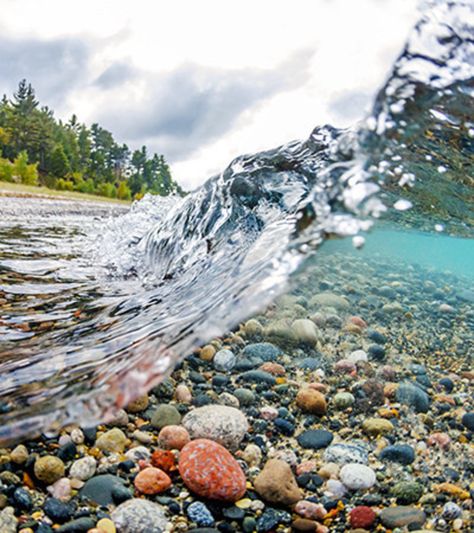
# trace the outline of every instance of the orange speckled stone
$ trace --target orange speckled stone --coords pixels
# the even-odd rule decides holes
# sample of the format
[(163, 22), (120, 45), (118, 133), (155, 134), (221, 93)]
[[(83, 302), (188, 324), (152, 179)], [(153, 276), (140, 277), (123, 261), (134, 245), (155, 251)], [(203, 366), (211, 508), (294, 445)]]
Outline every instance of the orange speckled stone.
[(151, 457), (151, 462), (153, 466), (159, 468), (165, 472), (169, 473), (176, 470), (177, 468), (175, 459), (175, 455), (171, 451), (167, 450), (155, 450)]
[(179, 461), (179, 471), (187, 488), (201, 497), (229, 502), (234, 502), (242, 498), (246, 491), (246, 481), (245, 474), (236, 460), (227, 449), (215, 442), (207, 439), (197, 439), (186, 445), (181, 451)]
[(134, 486), (140, 493), (150, 495), (158, 494), (164, 491), (170, 487), (172, 483), (168, 475), (160, 469), (153, 467), (148, 467), (138, 473), (134, 481)]

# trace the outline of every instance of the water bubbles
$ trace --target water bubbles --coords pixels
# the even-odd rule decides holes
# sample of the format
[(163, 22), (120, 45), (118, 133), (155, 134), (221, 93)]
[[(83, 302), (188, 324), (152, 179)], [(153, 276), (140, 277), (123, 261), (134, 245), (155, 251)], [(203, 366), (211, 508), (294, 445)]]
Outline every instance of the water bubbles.
[(441, 165), (437, 167), (437, 171), (441, 174), (445, 173), (447, 172), (447, 168), (445, 166)]
[(440, 223), (436, 224), (435, 225), (434, 227), (437, 232), (443, 232), (445, 230), (445, 226), (442, 224), (438, 224)]
[(414, 205), (408, 200), (404, 199), (400, 199), (395, 202), (393, 206), (396, 210), (401, 211), (405, 211), (411, 208)]
[(357, 235), (352, 238), (352, 243), (355, 249), (360, 249), (364, 246), (365, 242), (365, 238), (364, 237), (360, 235)]

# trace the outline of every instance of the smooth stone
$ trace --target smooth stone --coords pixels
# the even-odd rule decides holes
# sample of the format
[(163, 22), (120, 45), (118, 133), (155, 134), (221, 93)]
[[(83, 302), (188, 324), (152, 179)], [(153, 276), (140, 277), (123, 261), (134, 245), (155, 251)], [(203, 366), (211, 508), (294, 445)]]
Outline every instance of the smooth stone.
[(27, 449), (24, 445), (20, 444), (13, 449), (10, 455), (11, 460), (15, 463), (18, 464), (22, 464), (26, 462), (29, 456), (28, 450)]
[(79, 492), (79, 498), (89, 500), (98, 504), (106, 506), (114, 502), (113, 494), (114, 488), (119, 486), (124, 487), (124, 480), (120, 477), (109, 474), (103, 474), (91, 478), (87, 481)]
[(151, 425), (156, 428), (161, 429), (164, 427), (171, 425), (179, 425), (181, 421), (181, 415), (177, 408), (172, 405), (162, 404), (157, 407), (153, 413), (151, 419)]
[(355, 402), (355, 398), (353, 394), (349, 392), (339, 392), (334, 396), (332, 400), (334, 404), (334, 407), (338, 409), (345, 409), (352, 406)]
[(296, 341), (301, 343), (313, 345), (322, 337), (315, 323), (308, 319), (298, 319), (293, 322), (291, 327), (293, 331)]
[(274, 361), (283, 354), (282, 350), (278, 347), (271, 343), (265, 342), (260, 343), (256, 343), (247, 345), (244, 349), (242, 353), (245, 357), (252, 358), (257, 358), (263, 361)]
[(239, 375), (237, 379), (240, 381), (259, 383), (264, 383), (268, 385), (272, 386), (276, 384), (276, 378), (269, 373), (264, 371), (258, 370), (250, 370)]
[(304, 412), (315, 414), (321, 416), (325, 414), (327, 410), (327, 405), (325, 397), (322, 393), (312, 388), (307, 387), (299, 390), (296, 397), (296, 405)]
[(126, 444), (127, 438), (123, 431), (118, 428), (113, 428), (98, 437), (95, 444), (97, 448), (101, 450), (110, 452), (121, 453), (124, 451)]
[(365, 465), (354, 463), (349, 463), (342, 467), (339, 473), (339, 477), (344, 486), (352, 490), (365, 490), (370, 488), (376, 483), (376, 476), (373, 469)]
[(264, 533), (272, 531), (280, 524), (291, 524), (291, 514), (285, 511), (277, 509), (270, 508), (266, 508), (262, 514), (258, 518), (256, 524), (256, 529), (257, 533)]
[(95, 526), (95, 520), (89, 517), (81, 517), (68, 522), (57, 529), (56, 528), (55, 532), (62, 533), (86, 533)]
[(384, 344), (387, 342), (387, 338), (385, 335), (378, 331), (373, 329), (368, 329), (366, 334), (369, 339), (378, 344)]
[(316, 295), (311, 298), (309, 305), (314, 308), (317, 307), (331, 307), (335, 309), (343, 310), (347, 310), (350, 305), (348, 301), (343, 297), (330, 292), (323, 292)]
[(344, 464), (351, 463), (368, 464), (368, 451), (362, 446), (357, 444), (343, 443), (338, 443), (332, 445), (325, 450), (324, 455), (324, 459), (326, 463), (331, 463)]
[(75, 461), (71, 466), (68, 477), (78, 479), (82, 481), (86, 481), (93, 476), (96, 470), (97, 462), (95, 458), (91, 456), (86, 456)]
[(236, 356), (232, 351), (225, 349), (218, 351), (215, 355), (213, 359), (213, 365), (216, 371), (225, 372), (229, 371), (233, 369), (236, 363)]
[(146, 531), (146, 533), (162, 533), (166, 530), (168, 522), (166, 517), (164, 508), (159, 504), (143, 499), (133, 498), (119, 505), (111, 514), (111, 518), (116, 526), (119, 533), (142, 533)]
[(469, 412), (464, 414), (461, 420), (462, 425), (468, 429), (469, 431), (473, 431), (474, 433), (474, 412)]
[(18, 520), (15, 515), (13, 507), (8, 506), (4, 508), (4, 509), (0, 511), (0, 531), (3, 533), (17, 533), (17, 528)]
[(36, 478), (48, 485), (52, 484), (64, 476), (65, 468), (64, 462), (57, 457), (51, 455), (47, 455), (37, 458), (34, 465), (34, 473)]
[(420, 387), (408, 382), (400, 384), (396, 391), (396, 401), (414, 408), (415, 412), (428, 412), (430, 405), (430, 399), (427, 393), (423, 391)]
[(59, 500), (55, 498), (48, 498), (43, 506), (44, 513), (55, 522), (59, 523), (63, 523), (70, 520), (74, 512), (74, 507), (71, 503), (67, 503)]
[(183, 419), (182, 424), (188, 431), (192, 439), (209, 439), (217, 442), (230, 449), (236, 449), (248, 431), (249, 425), (246, 416), (239, 410), (232, 407), (215, 404), (197, 408), (187, 414)]
[(393, 432), (394, 428), (393, 424), (389, 420), (382, 418), (370, 418), (363, 421), (362, 428), (367, 435), (374, 437), (387, 434)]
[(380, 456), (381, 459), (400, 463), (400, 464), (407, 465), (413, 463), (415, 459), (415, 451), (413, 447), (409, 445), (405, 445), (390, 445), (384, 448), (381, 453)]
[(267, 502), (283, 505), (291, 505), (302, 499), (302, 494), (297, 484), (296, 480), (290, 467), (285, 461), (277, 459), (269, 459), (261, 471), (254, 481), (254, 487), (257, 493)]
[(297, 440), (300, 445), (301, 446), (306, 449), (317, 449), (326, 448), (332, 441), (334, 437), (332, 433), (325, 430), (318, 429), (316, 430), (308, 430), (298, 435)]
[(394, 485), (391, 491), (392, 495), (397, 499), (397, 503), (402, 504), (409, 504), (416, 503), (421, 497), (423, 493), (423, 486), (419, 483), (411, 481), (403, 481)]
[(406, 506), (399, 506), (395, 507), (390, 507), (382, 510), (379, 516), (382, 524), (389, 529), (400, 528), (407, 526), (416, 527), (422, 527), (427, 518), (423, 511), (414, 507)]
[(247, 406), (251, 405), (256, 401), (256, 397), (253, 391), (249, 389), (243, 388), (239, 388), (234, 390), (234, 395), (242, 406)]
[(368, 355), (373, 359), (377, 361), (380, 361), (384, 359), (386, 354), (385, 349), (384, 347), (378, 344), (374, 344), (368, 347)]
[(300, 360), (296, 362), (297, 367), (302, 369), (305, 370), (316, 370), (321, 367), (321, 359), (313, 357), (309, 357)]

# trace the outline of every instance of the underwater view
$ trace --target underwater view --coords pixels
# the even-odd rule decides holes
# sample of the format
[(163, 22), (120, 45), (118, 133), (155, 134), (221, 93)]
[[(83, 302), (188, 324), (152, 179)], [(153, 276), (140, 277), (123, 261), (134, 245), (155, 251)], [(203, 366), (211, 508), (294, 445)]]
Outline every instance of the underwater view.
[(378, 92), (368, 116), (347, 130), (319, 124), (305, 140), (234, 159), (226, 169), (189, 194), (145, 195), (130, 205), (56, 198), (0, 196), (0, 533), (87, 532), (91, 533), (254, 532), (473, 531), (474, 448), (474, 3), (467, 1), (427, 2), (394, 66), (387, 65), (387, 81)]

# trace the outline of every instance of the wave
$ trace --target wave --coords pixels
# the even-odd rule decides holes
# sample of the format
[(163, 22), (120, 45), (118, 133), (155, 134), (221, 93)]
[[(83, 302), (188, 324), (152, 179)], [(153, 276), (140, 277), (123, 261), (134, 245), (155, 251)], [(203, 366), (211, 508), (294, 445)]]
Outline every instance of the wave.
[[(117, 410), (164, 379), (176, 363), (201, 343), (232, 328), (235, 324), (267, 305), (284, 290), (290, 278), (328, 237), (352, 237), (358, 247), (375, 221), (393, 221), (411, 227), (472, 237), (474, 221), (473, 180), (474, 124), (472, 120), (474, 77), (474, 9), (471, 2), (429, 2), (383, 88), (377, 93), (371, 115), (351, 129), (340, 130), (327, 125), (315, 128), (308, 139), (256, 154), (237, 157), (223, 172), (183, 199), (147, 197), (133, 205), (129, 213), (110, 221), (106, 227), (89, 228), (87, 237), (81, 237), (81, 261), (67, 270), (68, 293), (82, 294), (76, 321), (66, 321), (56, 330), (0, 344), (0, 441), (13, 440), (77, 421), (87, 426), (112, 419)], [(49, 312), (57, 306), (57, 294), (50, 302)]]

